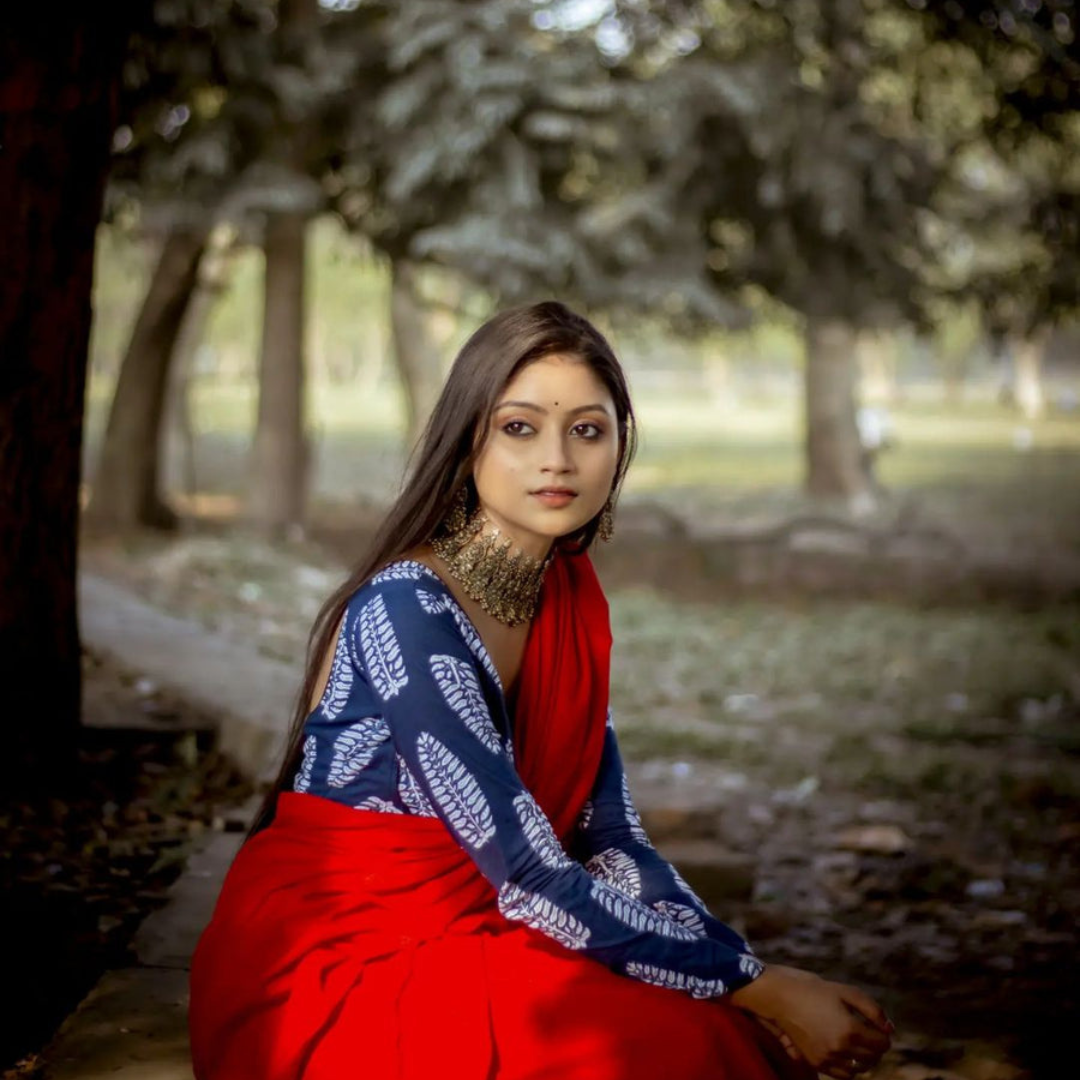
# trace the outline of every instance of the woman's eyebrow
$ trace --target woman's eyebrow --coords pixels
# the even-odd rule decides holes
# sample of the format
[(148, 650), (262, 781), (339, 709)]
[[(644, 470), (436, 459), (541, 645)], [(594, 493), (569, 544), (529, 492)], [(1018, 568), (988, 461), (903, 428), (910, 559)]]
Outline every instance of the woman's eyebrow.
[[(508, 400), (497, 404), (496, 409), (511, 407), (528, 409), (544, 415), (548, 414), (549, 410), (535, 403), (523, 401)], [(583, 413), (595, 411), (607, 413), (609, 409), (602, 403), (595, 403), (577, 407), (568, 411), (572, 415), (577, 415)]]

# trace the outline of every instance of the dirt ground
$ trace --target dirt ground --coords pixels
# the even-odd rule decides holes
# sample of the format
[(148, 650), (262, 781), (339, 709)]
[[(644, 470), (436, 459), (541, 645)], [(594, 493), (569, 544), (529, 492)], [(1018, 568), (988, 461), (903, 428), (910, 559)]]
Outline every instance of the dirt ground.
[(124, 966), (132, 938), (142, 920), (165, 902), (167, 890), (182, 869), (193, 843), (205, 830), (236, 827), (230, 813), (252, 790), (233, 768), (210, 748), (209, 719), (156, 689), (138, 676), (84, 655), (84, 726), (77, 745), (74, 773), (62, 778), (42, 763), (28, 759), (10, 772), (18, 781), (0, 791), (0, 825), (5, 839), (0, 857), (0, 944), (8, 1002), (0, 1029), (0, 1073), (4, 1079), (37, 1075), (37, 1052), (107, 969)]

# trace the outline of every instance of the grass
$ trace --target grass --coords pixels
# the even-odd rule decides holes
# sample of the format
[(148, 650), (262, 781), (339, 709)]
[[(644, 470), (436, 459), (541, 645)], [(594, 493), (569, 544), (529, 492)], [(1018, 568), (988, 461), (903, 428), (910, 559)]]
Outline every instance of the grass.
[(820, 601), (783, 604), (744, 601), (713, 605), (680, 603), (651, 590), (622, 590), (611, 600), (614, 630), (613, 705), (628, 753), (637, 757), (711, 757), (777, 784), (820, 770), (845, 786), (895, 794), (970, 789), (1010, 774), (1011, 756), (1042, 759), (1055, 784), (1080, 795), (1080, 764), (1076, 760), (1080, 722), (1080, 611), (1069, 605), (1032, 613), (995, 608), (914, 610), (881, 603)]

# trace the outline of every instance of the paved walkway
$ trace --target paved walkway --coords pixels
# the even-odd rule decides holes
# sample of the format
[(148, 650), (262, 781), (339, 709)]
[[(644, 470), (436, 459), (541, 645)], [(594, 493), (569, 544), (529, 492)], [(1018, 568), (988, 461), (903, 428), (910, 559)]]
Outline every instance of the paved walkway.
[[(168, 904), (145, 920), (134, 941), (134, 964), (107, 973), (61, 1028), (44, 1053), (46, 1080), (192, 1080), (186, 1029), (188, 960), (210, 915), (222, 882), (258, 799), (237, 811), (230, 830), (212, 834), (171, 889)], [(219, 745), (250, 776), (268, 777), (274, 770), (299, 678), (299, 670), (261, 656), (201, 626), (153, 608), (116, 583), (88, 574), (80, 580), (80, 616), (83, 641), (93, 650), (144, 676), (218, 719)], [(716, 845), (690, 841), (659, 844), (704, 895), (747, 895), (752, 884), (752, 860), (718, 851)], [(715, 786), (709, 791), (680, 779), (677, 802), (671, 784), (632, 770), (634, 793), (648, 824), (674, 835), (691, 812), (699, 813), (717, 798)]]
[[(169, 903), (146, 919), (135, 938), (133, 966), (107, 972), (46, 1048), (44, 1076), (52, 1080), (192, 1080), (186, 1028), (188, 962), (201, 929), (209, 919), (224, 875), (237, 850), (256, 799), (226, 824), (237, 831), (214, 832), (171, 889)], [(298, 672), (285, 664), (269, 660), (195, 624), (153, 608), (113, 582), (91, 575), (82, 575), (79, 594), (81, 634), (89, 648), (146, 677), (219, 719), (219, 744), (250, 776), (267, 776), (279, 751), (298, 683)]]

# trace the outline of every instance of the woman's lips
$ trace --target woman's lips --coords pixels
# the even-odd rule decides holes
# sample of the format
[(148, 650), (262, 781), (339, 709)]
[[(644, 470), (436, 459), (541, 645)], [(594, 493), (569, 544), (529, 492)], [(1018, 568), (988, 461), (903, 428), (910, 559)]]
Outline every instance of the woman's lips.
[(569, 489), (542, 489), (530, 493), (545, 505), (554, 508), (559, 508), (567, 505), (577, 497), (576, 492)]

